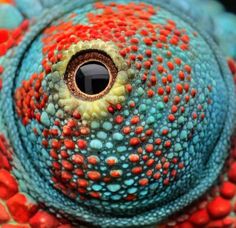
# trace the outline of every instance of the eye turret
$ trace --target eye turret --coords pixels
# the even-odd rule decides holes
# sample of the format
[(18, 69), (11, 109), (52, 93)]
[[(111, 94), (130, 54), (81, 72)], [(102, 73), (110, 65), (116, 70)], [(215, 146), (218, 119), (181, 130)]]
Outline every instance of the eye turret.
[[(235, 103), (235, 96), (232, 78), (213, 41), (187, 19), (165, 6), (128, 2), (124, 4), (115, 3), (88, 5), (84, 8), (76, 1), (66, 3), (65, 14), (61, 8), (61, 19), (57, 13), (54, 21), (47, 22), (48, 27), (39, 35), (38, 30), (42, 27), (34, 27), (19, 52), (22, 57), (21, 63), (15, 71), (16, 78), (4, 80), (4, 98), (6, 102), (3, 107), (4, 118), (8, 120), (9, 134), (14, 140), (13, 145), (17, 155), (16, 168), (26, 172), (17, 172), (17, 178), (25, 183), (24, 189), (34, 199), (60, 215), (103, 227), (113, 224), (121, 227), (133, 225), (139, 226), (158, 223), (174, 212), (188, 205), (203, 194), (216, 180), (227, 156), (228, 143), (233, 130)], [(14, 93), (14, 104), (10, 102)], [(7, 113), (16, 113), (9, 117)], [(16, 135), (12, 129), (18, 129)], [(23, 56), (23, 47), (26, 51)]]

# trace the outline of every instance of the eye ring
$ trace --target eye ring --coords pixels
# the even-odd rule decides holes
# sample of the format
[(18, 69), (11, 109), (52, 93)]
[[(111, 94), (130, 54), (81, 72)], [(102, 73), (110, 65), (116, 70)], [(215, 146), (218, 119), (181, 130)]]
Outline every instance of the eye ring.
[[(68, 63), (64, 77), (64, 80), (68, 88), (73, 95), (78, 98), (84, 100), (91, 101), (96, 100), (102, 97), (108, 93), (112, 87), (118, 74), (118, 70), (110, 56), (104, 52), (99, 50), (89, 49), (91, 50), (84, 50), (79, 52), (73, 56)], [(85, 76), (83, 80), (77, 77), (81, 77), (81, 68), (88, 66), (88, 71), (89, 65), (94, 65), (98, 69), (105, 71), (106, 69), (109, 77), (105, 86), (104, 85), (96, 89), (97, 93), (86, 93), (86, 90), (83, 85), (78, 83), (79, 82), (87, 80)]]

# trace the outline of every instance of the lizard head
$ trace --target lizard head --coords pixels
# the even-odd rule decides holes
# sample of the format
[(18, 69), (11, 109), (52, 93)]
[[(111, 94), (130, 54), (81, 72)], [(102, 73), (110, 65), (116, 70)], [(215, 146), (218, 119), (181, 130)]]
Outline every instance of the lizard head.
[(15, 169), (20, 171), (17, 176), (18, 180), (24, 183), (25, 190), (36, 200), (43, 203), (53, 211), (73, 220), (77, 219), (98, 225), (105, 226), (112, 223), (122, 225), (143, 225), (158, 222), (170, 214), (187, 205), (206, 191), (217, 178), (227, 155), (228, 145), (233, 126), (233, 115), (235, 108), (232, 78), (213, 41), (201, 31), (189, 20), (161, 4), (157, 6), (147, 3), (108, 3), (84, 4), (76, 2), (55, 8), (50, 15), (45, 14), (26, 36), (25, 42), (19, 46), (16, 58), (21, 59), (7, 74), (15, 74), (14, 80), (6, 81), (5, 103), (3, 107), (16, 156)]

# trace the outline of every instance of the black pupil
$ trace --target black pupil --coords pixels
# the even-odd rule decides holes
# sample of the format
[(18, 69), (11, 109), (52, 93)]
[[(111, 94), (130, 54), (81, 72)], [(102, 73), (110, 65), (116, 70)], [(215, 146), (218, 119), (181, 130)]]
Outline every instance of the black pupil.
[(105, 90), (108, 85), (110, 76), (108, 71), (106, 67), (101, 63), (96, 61), (92, 61), (90, 62), (84, 63), (84, 64), (80, 66), (76, 73), (76, 82), (77, 86), (80, 90), (81, 91), (86, 94), (93, 95), (97, 94)]

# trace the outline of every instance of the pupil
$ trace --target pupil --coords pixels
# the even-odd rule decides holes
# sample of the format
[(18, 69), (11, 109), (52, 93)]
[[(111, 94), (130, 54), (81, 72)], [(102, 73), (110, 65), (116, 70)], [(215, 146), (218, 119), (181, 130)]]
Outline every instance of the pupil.
[(99, 93), (106, 89), (107, 85), (108, 86), (110, 75), (106, 67), (101, 63), (96, 61), (92, 61), (84, 64), (80, 66), (76, 73), (76, 82), (77, 86), (83, 93), (91, 95), (94, 95)]

